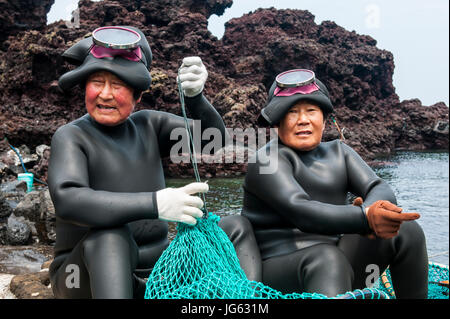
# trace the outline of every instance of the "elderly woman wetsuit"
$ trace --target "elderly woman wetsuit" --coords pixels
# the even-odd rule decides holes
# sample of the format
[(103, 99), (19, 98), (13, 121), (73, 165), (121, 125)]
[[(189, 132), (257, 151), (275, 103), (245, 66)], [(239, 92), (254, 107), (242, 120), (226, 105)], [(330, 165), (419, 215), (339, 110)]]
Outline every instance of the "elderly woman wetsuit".
[[(131, 114), (123, 121), (115, 125), (105, 125), (95, 120), (95, 116), (90, 113), (58, 129), (53, 137), (51, 146), (52, 152), (49, 167), (49, 188), (56, 212), (56, 244), (54, 248), (55, 257), (50, 268), (50, 276), (53, 292), (57, 298), (122, 298), (143, 297), (146, 281), (138, 279), (147, 275), (168, 243), (168, 220), (178, 221), (167, 217), (163, 218), (163, 212), (176, 198), (170, 198), (173, 189), (166, 189), (161, 158), (169, 155), (172, 145), (178, 141), (170, 137), (175, 128), (184, 128), (184, 118), (168, 113), (150, 110), (143, 110)], [(137, 62), (119, 56), (97, 58), (88, 52), (93, 45), (91, 37), (82, 40), (66, 51), (64, 56), (80, 66), (64, 75), (59, 80), (60, 87), (66, 91), (77, 84), (102, 85), (95, 77), (98, 72), (108, 80), (108, 86), (121, 88), (114, 81), (121, 80), (134, 89), (134, 93), (148, 89), (151, 81), (148, 69), (151, 61), (151, 50), (141, 30), (132, 28), (141, 34), (140, 48), (143, 54)], [(202, 130), (212, 127), (217, 128), (225, 138), (225, 126), (220, 116), (202, 93), (186, 98), (186, 105), (193, 119), (201, 120), (194, 123), (190, 120), (191, 129), (200, 123)], [(222, 225), (234, 230), (231, 239), (239, 241), (245, 228), (233, 226), (237, 218), (222, 221)], [(97, 105), (104, 114), (108, 115), (108, 105)], [(164, 203), (158, 193), (168, 190)], [(175, 209), (174, 214), (182, 214)], [(89, 78), (93, 73), (94, 79)]]
[[(398, 235), (390, 239), (370, 239), (366, 236), (372, 232), (363, 207), (355, 206), (348, 202), (348, 192), (364, 198), (364, 207), (368, 207), (378, 200), (384, 200), (396, 204), (395, 195), (387, 183), (377, 176), (352, 148), (338, 140), (321, 143), (310, 151), (300, 151), (287, 146), (280, 139), (271, 141), (257, 153), (255, 161), (249, 161), (248, 170), (244, 184), (244, 198), (242, 215), (247, 217), (252, 224), (263, 262), (262, 277), (264, 283), (283, 292), (316, 292), (332, 296), (358, 288), (363, 288), (373, 283), (373, 269), (378, 269), (380, 275), (389, 265), (397, 298), (427, 298), (427, 252), (422, 228), (414, 221), (402, 222)], [(293, 105), (303, 100), (320, 107), (325, 114), (333, 111), (327, 89), (320, 81), (316, 80), (321, 90), (308, 94), (299, 94), (285, 98), (274, 95), (275, 81), (269, 94), (269, 100), (259, 119), (261, 123), (276, 125)], [(265, 174), (268, 160), (278, 168), (273, 173)]]

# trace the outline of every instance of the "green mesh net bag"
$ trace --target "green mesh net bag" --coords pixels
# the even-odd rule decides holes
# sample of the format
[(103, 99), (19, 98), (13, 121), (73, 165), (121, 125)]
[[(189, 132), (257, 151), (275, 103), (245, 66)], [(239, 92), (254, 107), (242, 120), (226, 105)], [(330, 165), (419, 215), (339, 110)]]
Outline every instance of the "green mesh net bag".
[[(259, 282), (249, 281), (239, 264), (238, 258), (231, 242), (223, 230), (218, 226), (219, 216), (209, 213), (208, 218), (199, 220), (195, 227), (180, 223), (177, 227), (177, 235), (160, 257), (148, 279), (146, 286), (145, 299), (152, 299), (329, 299), (325, 295), (314, 293), (298, 293), (284, 294)], [(353, 291), (335, 297), (345, 299), (389, 299), (388, 293), (377, 289), (367, 289)]]
[[(428, 299), (449, 299), (449, 291), (448, 284), (444, 285), (442, 281), (449, 281), (449, 270), (448, 266), (446, 266), (430, 262), (429, 264), (428, 277)], [(395, 298), (395, 292), (393, 288), (391, 276), (389, 267), (381, 276), (378, 282), (378, 286), (381, 290), (390, 295), (391, 298)]]

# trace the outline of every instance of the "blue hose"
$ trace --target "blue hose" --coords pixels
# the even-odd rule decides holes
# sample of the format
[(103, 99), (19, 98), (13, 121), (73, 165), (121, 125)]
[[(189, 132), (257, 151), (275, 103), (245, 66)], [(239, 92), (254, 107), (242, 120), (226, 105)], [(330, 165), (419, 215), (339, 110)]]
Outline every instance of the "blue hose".
[(16, 153), (19, 158), (20, 161), (25, 173), (28, 173), (27, 169), (26, 169), (22, 158), (19, 152), (18, 152), (16, 148), (15, 148), (10, 144), (9, 143), (6, 137), (5, 138), (5, 139), (10, 148)]
[[(22, 167), (24, 171), (24, 173), (28, 173), (28, 172), (24, 164), (24, 162), (20, 154), (17, 149), (10, 144), (9, 143), (7, 138), (5, 136), (5, 139), (8, 145), (17, 155), (18, 156), (21, 163)], [(44, 182), (36, 178), (34, 178), (34, 182), (35, 181), (38, 183), (48, 186), (47, 183)]]

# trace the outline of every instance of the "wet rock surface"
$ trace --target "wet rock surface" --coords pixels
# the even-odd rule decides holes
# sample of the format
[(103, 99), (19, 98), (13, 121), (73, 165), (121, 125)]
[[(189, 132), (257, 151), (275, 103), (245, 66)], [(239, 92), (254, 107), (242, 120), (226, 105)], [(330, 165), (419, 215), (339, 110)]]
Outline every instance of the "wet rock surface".
[[(53, 257), (53, 245), (55, 238), (55, 218), (54, 209), (47, 187), (35, 184), (35, 191), (27, 192), (27, 186), (25, 182), (20, 182), (15, 179), (9, 180), (7, 178), (2, 180), (0, 191), (0, 298), (37, 299), (42, 299), (54, 298), (49, 284), (48, 267)], [(12, 169), (14, 164), (9, 162), (8, 167)], [(44, 264), (47, 270), (41, 269)]]
[(51, 246), (46, 246), (42, 245), (38, 246), (11, 246), (5, 245), (0, 247), (0, 273), (4, 273), (17, 275), (22, 274), (26, 274), (40, 271), (43, 263), (51, 259), (52, 259), (53, 249)]
[[(54, 299), (51, 287), (48, 269), (51, 261), (50, 257), (51, 255), (50, 248), (42, 246), (38, 248), (34, 247), (22, 247), (19, 249), (15, 247), (8, 251), (8, 247), (4, 248), (0, 248), (0, 269), (9, 260), (14, 260), (16, 264), (7, 269), (9, 275), (1, 275), (3, 279), (3, 290), (1, 286), (0, 288), (3, 292), (3, 297), (11, 299)], [(5, 252), (8, 256), (5, 260), (4, 256)], [(11, 276), (11, 272), (17, 274)], [(21, 265), (19, 268), (17, 264)]]
[(49, 299), (54, 298), (51, 288), (50, 283), (48, 268), (52, 259), (53, 248), (50, 246), (41, 245), (37, 246), (0, 246), (0, 298), (15, 299)]

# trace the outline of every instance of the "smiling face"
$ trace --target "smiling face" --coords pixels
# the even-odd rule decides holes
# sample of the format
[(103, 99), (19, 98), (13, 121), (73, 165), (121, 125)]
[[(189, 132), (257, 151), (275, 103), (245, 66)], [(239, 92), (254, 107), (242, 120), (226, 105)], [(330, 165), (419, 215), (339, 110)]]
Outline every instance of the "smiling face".
[(104, 71), (100, 71), (90, 75), (86, 83), (85, 98), (85, 103), (87, 111), (94, 120), (102, 125), (111, 126), (117, 125), (125, 121), (133, 111), (136, 104), (141, 99), (135, 100), (133, 96), (133, 89), (116, 76), (109, 72)]
[(278, 128), (278, 133), (279, 137), (284, 144), (296, 150), (303, 151), (309, 151), (315, 148), (320, 144), (325, 126), (324, 117), (321, 108), (306, 101), (301, 101), (290, 108), (288, 112), (276, 127)]

